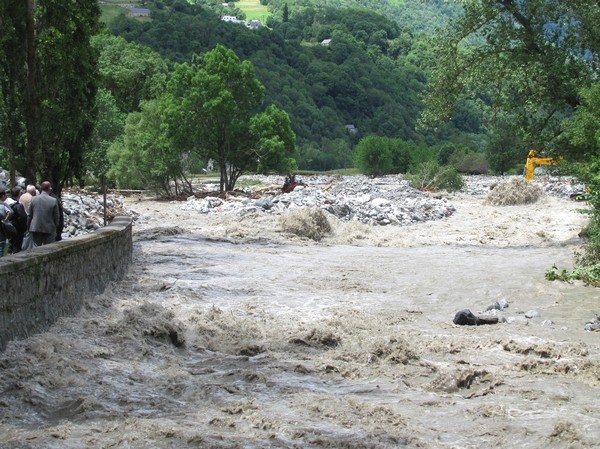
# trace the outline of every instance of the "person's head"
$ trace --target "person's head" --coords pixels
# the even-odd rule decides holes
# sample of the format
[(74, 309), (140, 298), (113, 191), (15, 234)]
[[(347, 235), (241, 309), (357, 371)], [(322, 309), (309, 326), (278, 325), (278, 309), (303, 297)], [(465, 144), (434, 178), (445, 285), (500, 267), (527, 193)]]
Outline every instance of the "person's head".
[(7, 196), (6, 191), (2, 188), (0, 188), (0, 202), (4, 202), (7, 198)]
[(11, 189), (11, 197), (16, 200), (21, 196), (22, 191), (20, 187), (18, 186), (16, 186)]
[(51, 184), (49, 181), (43, 181), (41, 184), (40, 188), (42, 192), (50, 193), (51, 189), (52, 191)]
[(35, 196), (37, 192), (35, 185), (27, 185), (26, 190), (31, 196)]

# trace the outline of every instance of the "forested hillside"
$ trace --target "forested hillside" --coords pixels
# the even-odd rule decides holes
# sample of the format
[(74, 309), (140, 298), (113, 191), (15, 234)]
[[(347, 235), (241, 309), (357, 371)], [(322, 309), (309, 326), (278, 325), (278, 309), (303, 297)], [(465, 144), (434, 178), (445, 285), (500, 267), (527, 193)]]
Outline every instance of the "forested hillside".
[(457, 17), (462, 13), (462, 9), (458, 3), (445, 0), (400, 0), (392, 1), (370, 0), (329, 0), (321, 2), (313, 0), (261, 0), (267, 4), (276, 17), (282, 16), (286, 3), (289, 9), (300, 10), (321, 5), (339, 9), (356, 8), (364, 8), (378, 13), (398, 23), (403, 29), (413, 33), (433, 34), (438, 29), (446, 25), (449, 19)]
[[(152, 21), (141, 21), (123, 16), (110, 23), (111, 32), (128, 40), (150, 47), (169, 60), (179, 62), (191, 60), (192, 56), (212, 49), (219, 43), (233, 50), (241, 59), (253, 62), (257, 76), (266, 89), (265, 104), (274, 104), (288, 113), (297, 139), (297, 161), (302, 168), (328, 169), (352, 166), (352, 147), (361, 137), (373, 134), (404, 139), (419, 144), (433, 145), (441, 141), (439, 135), (416, 127), (422, 108), (421, 98), (426, 81), (426, 70), (432, 61), (424, 35), (415, 32), (442, 23), (451, 9), (441, 4), (415, 2), (383, 8), (390, 18), (369, 9), (352, 7), (349, 1), (327, 2), (325, 6), (316, 7), (317, 2), (289, 2), (284, 20), (283, 3), (271, 2), (274, 19), (269, 21), (269, 28), (249, 29), (242, 25), (222, 21), (216, 11), (203, 6), (167, 2), (150, 4)], [(447, 129), (444, 138), (462, 131), (479, 132), (479, 124), (475, 116), (467, 114), (466, 119)], [(426, 20), (420, 15), (433, 12)]]

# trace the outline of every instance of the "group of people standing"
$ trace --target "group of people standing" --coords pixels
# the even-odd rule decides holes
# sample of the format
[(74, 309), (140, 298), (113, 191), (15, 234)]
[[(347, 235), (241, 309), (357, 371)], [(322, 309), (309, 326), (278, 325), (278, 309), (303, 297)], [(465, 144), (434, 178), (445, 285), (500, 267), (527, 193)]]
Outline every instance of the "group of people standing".
[(48, 180), (41, 183), (39, 192), (34, 185), (28, 185), (24, 191), (18, 186), (11, 189), (9, 198), (6, 191), (0, 188), (0, 257), (61, 240), (62, 230), (64, 226), (64, 219), (62, 205), (58, 198), (52, 191), (52, 186)]

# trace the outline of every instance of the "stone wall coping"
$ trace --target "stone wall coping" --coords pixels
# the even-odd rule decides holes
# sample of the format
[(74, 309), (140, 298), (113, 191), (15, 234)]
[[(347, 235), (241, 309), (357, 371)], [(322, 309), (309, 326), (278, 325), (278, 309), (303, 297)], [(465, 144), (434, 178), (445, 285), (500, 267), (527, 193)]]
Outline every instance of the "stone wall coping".
[(50, 255), (57, 255), (57, 253), (73, 251), (73, 247), (96, 243), (103, 239), (107, 234), (119, 232), (132, 225), (132, 221), (131, 217), (125, 216), (117, 216), (106, 226), (92, 233), (78, 236), (35, 248), (15, 254), (8, 255), (0, 258), (0, 275), (16, 271), (29, 265), (32, 259), (36, 259)]

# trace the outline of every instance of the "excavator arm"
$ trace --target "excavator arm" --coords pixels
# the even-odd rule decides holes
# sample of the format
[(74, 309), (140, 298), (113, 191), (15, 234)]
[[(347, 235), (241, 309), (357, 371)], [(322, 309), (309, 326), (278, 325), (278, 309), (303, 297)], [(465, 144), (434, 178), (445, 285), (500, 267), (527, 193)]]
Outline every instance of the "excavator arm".
[(533, 149), (529, 151), (525, 165), (524, 176), (527, 181), (533, 180), (535, 167), (541, 165), (558, 165), (558, 164), (562, 158), (556, 159), (548, 157), (537, 157), (535, 152)]

